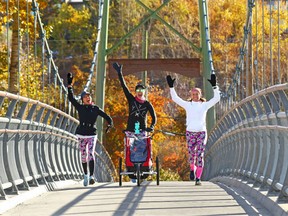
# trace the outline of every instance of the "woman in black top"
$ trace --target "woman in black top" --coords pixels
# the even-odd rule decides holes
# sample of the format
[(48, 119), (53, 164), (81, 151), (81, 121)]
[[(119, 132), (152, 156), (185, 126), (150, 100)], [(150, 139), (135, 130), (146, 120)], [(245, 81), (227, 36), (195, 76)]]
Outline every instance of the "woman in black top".
[[(79, 103), (74, 97), (72, 85), (73, 77), (71, 73), (68, 73), (67, 77), (68, 83), (68, 99), (76, 109), (78, 112), (79, 120), (80, 122), (76, 130), (76, 134), (78, 138), (80, 151), (81, 151), (82, 166), (84, 171), (84, 186), (87, 186), (89, 180), (89, 184), (94, 184), (95, 180), (93, 176), (94, 172), (94, 154), (97, 138), (95, 123), (98, 116), (102, 117), (108, 122), (108, 126), (106, 130), (107, 132), (111, 126), (112, 127), (113, 123), (112, 118), (97, 106), (92, 104), (92, 99), (89, 92), (82, 92), (81, 96), (82, 104)], [(88, 174), (87, 165), (87, 161), (89, 161), (89, 177)]]
[[(146, 132), (152, 132), (156, 123), (156, 117), (154, 109), (152, 105), (149, 101), (146, 100), (145, 95), (145, 86), (138, 84), (135, 88), (136, 94), (134, 97), (132, 94), (128, 89), (122, 74), (122, 66), (117, 63), (113, 63), (113, 68), (117, 71), (119, 79), (125, 95), (128, 101), (129, 107), (129, 113), (126, 131), (126, 135), (129, 136), (132, 134), (140, 134), (144, 136)], [(149, 112), (152, 118), (152, 123), (151, 121), (150, 127), (146, 127), (147, 116), (147, 112)]]

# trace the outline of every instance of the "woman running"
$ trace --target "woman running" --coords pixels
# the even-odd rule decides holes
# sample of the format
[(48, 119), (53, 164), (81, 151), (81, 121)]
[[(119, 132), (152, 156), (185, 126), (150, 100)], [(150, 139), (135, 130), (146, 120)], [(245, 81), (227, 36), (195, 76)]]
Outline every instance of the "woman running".
[(186, 113), (186, 137), (189, 156), (190, 170), (190, 180), (194, 180), (196, 175), (196, 185), (201, 185), (201, 181), (200, 181), (204, 165), (204, 156), (205, 146), (207, 141), (206, 118), (207, 111), (218, 102), (220, 101), (220, 93), (216, 84), (216, 77), (213, 73), (210, 80), (208, 80), (211, 84), (214, 92), (214, 96), (211, 100), (207, 101), (202, 97), (202, 93), (200, 88), (193, 88), (191, 91), (191, 101), (186, 101), (180, 98), (175, 91), (174, 86), (175, 79), (172, 79), (170, 75), (167, 76), (167, 82), (170, 88), (170, 93), (173, 101), (185, 109)]
[[(106, 132), (113, 126), (112, 118), (96, 105), (93, 105), (92, 99), (90, 93), (85, 91), (81, 93), (81, 98), (82, 104), (79, 103), (74, 97), (72, 85), (73, 77), (74, 76), (70, 73), (67, 74), (68, 92), (68, 99), (76, 109), (78, 112), (79, 120), (80, 122), (76, 130), (76, 135), (78, 138), (79, 146), (81, 153), (82, 165), (84, 173), (84, 183), (83, 181), (84, 186), (88, 186), (88, 182), (91, 185), (95, 183), (94, 172), (95, 161), (94, 154), (97, 138), (97, 132), (96, 134), (97, 129), (95, 125), (98, 116), (103, 117), (108, 123), (107, 127)], [(88, 176), (87, 162), (89, 162), (89, 174)]]

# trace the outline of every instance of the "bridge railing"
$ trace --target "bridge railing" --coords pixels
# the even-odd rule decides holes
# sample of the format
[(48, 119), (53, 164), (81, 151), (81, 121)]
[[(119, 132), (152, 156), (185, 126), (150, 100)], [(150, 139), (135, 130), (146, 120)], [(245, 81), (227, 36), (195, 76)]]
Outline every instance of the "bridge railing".
[[(77, 139), (74, 133), (79, 122), (68, 114), (38, 101), (1, 91), (0, 92), (0, 199), (6, 199), (8, 194), (18, 194), (20, 190), (28, 190), (33, 186), (38, 186), (45, 183), (49, 190), (51, 183), (56, 181), (73, 180), (82, 179), (82, 170), (80, 153), (78, 148)], [(95, 169), (95, 174), (98, 181), (113, 181), (114, 167), (110, 157), (101, 143), (97, 142), (95, 153), (96, 162)]]
[(279, 200), (288, 200), (288, 140), (288, 83), (276, 85), (263, 90), (252, 96), (246, 98), (229, 110), (218, 122), (216, 126), (211, 132), (207, 143), (205, 163), (206, 170), (203, 176), (207, 179), (234, 178), (247, 184), (262, 190), (266, 189), (268, 193), (276, 194)]

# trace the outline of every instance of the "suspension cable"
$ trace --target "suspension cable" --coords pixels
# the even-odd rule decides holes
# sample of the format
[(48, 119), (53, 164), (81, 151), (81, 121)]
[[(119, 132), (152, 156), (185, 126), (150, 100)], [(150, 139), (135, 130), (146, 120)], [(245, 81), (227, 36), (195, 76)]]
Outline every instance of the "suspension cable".
[(20, 79), (20, 7), (19, 0), (17, 0), (17, 29), (18, 27), (17, 32), (17, 44), (18, 48), (17, 52), (18, 58), (17, 56), (18, 60), (18, 62), (17, 69), (18, 67), (17, 80), (17, 84), (18, 92), (21, 96), (20, 90), (21, 92)]
[[(52, 52), (49, 47), (49, 46), (43, 26), (40, 15), (38, 5), (36, 1), (37, 0), (32, 0), (32, 10), (34, 13), (34, 22), (35, 30), (37, 26), (37, 22), (38, 22), (40, 29), (40, 33), (42, 41), (42, 65), (43, 69), (44, 70), (43, 63), (44, 49), (46, 49), (46, 53), (48, 58), (48, 80), (50, 80), (50, 73), (52, 68), (54, 72), (54, 87), (56, 88), (58, 82), (60, 86), (59, 92), (60, 96), (59, 105), (60, 109), (61, 109), (62, 94), (68, 94), (68, 91), (64, 84), (62, 79), (59, 74), (58, 69), (53, 59)], [(98, 33), (95, 45), (94, 54), (93, 59), (91, 65), (89, 77), (88, 76), (87, 82), (84, 88), (84, 91), (86, 91), (90, 88), (93, 75), (94, 75), (94, 69), (97, 62), (98, 54), (98, 50), (101, 33), (102, 16), (103, 14), (104, 0), (99, 0), (99, 7), (98, 26), (98, 30), (97, 28)], [(43, 72), (42, 77), (42, 82), (44, 86), (44, 71), (43, 71)], [(71, 108), (69, 103), (68, 110), (69, 113), (71, 109)], [(66, 110), (66, 96), (64, 104), (65, 103), (64, 107)], [(34, 45), (36, 48), (37, 46), (36, 41)], [(77, 96), (76, 99), (80, 99), (80, 96)], [(36, 29), (35, 31), (35, 41), (36, 39)], [(37, 53), (34, 54), (37, 56)]]
[(261, 88), (266, 87), (267, 83), (266, 85), (265, 69), (266, 64), (265, 59), (265, 33), (264, 16), (265, 11), (264, 8), (264, 0), (262, 0), (262, 43), (263, 49), (262, 47), (263, 52), (262, 54), (263, 58), (262, 67), (262, 84)]
[[(34, 4), (32, 4), (32, 8), (34, 19), (34, 30), (33, 28), (34, 32), (34, 58), (38, 57), (37, 56), (37, 35), (36, 37), (37, 29), (37, 10), (36, 3)], [(32, 69), (35, 70), (35, 67)], [(35, 66), (35, 61), (34, 64)]]
[(42, 23), (39, 11), (38, 5), (36, 2), (36, 0), (32, 0), (32, 9), (35, 13), (36, 18), (34, 18), (38, 21), (40, 29), (40, 34), (44, 35), (43, 36), (43, 42), (45, 45), (46, 51), (51, 59), (51, 66), (52, 64), (53, 69), (55, 72), (55, 80), (54, 84), (56, 85), (58, 80), (60, 87), (61, 91), (62, 91), (63, 90), (67, 95), (68, 91), (64, 84), (62, 79), (59, 74), (58, 69), (58, 67), (56, 66), (54, 61), (53, 58), (51, 58), (52, 54), (52, 53), (49, 46), (47, 39), (45, 35), (45, 32), (43, 27), (43, 23)]
[(244, 36), (242, 42), (241, 48), (240, 49), (240, 53), (239, 57), (238, 62), (236, 65), (236, 70), (232, 79), (232, 81), (230, 85), (226, 94), (227, 97), (234, 95), (235, 98), (235, 88), (240, 80), (240, 74), (241, 72), (244, 59), (244, 56), (247, 52), (247, 41), (249, 32), (251, 27), (249, 24), (252, 17), (252, 10), (255, 5), (255, 0), (248, 0), (248, 8), (247, 12), (246, 23), (244, 27)]
[[(28, 64), (29, 65), (30, 65), (29, 62), (30, 47), (29, 34), (29, 25), (27, 25), (26, 28), (26, 33), (27, 47), (27, 51), (26, 49), (27, 55), (27, 65), (26, 70), (27, 68), (26, 75), (26, 81), (27, 79), (26, 85), (27, 93), (27, 97), (30, 98), (30, 86), (29, 75), (30, 73)], [(30, 2), (26, 1), (26, 22), (29, 23), (29, 15), (28, 17), (29, 11), (29, 3)]]
[(273, 52), (272, 48), (273, 50), (272, 39), (272, 4), (271, 0), (269, 0), (269, 18), (270, 16), (269, 25), (269, 38), (270, 54), (270, 85), (273, 85), (274, 84), (273, 73)]
[(42, 53), (42, 98), (43, 102), (45, 102), (44, 99), (45, 99), (45, 95), (44, 91), (45, 87), (45, 42), (46, 32), (44, 29), (44, 31), (41, 35), (41, 39), (42, 47), (41, 45)]
[[(249, 71), (250, 73), (249, 64), (250, 52), (253, 52), (250, 50), (250, 46), (251, 40), (250, 42), (251, 34), (251, 30), (249, 27), (248, 32), (246, 44), (246, 50), (245, 61), (243, 61), (243, 69), (241, 74), (243, 86), (245, 82), (245, 86), (246, 88), (244, 92), (244, 88), (240, 88), (240, 85), (238, 85), (240, 90), (241, 90), (241, 99), (246, 97), (248, 95), (247, 93), (249, 90)], [(251, 19), (249, 19), (250, 22), (248, 24), (250, 28), (252, 23)], [(244, 71), (245, 68), (245, 73)], [(244, 79), (245, 77), (245, 81)]]
[(7, 40), (7, 64), (8, 66), (7, 65), (8, 79), (8, 89), (10, 89), (10, 85), (9, 87), (10, 83), (10, 56), (9, 41), (9, 1), (6, 1), (6, 14), (7, 18), (6, 27), (6, 32), (7, 36), (6, 34)]
[(277, 15), (278, 25), (277, 34), (278, 42), (277, 40), (278, 58), (277, 65), (278, 77), (277, 84), (280, 84), (281, 83), (281, 79), (280, 64), (280, 0), (278, 0), (277, 10), (278, 8)]
[[(102, 24), (103, 10), (104, 6), (104, 2), (103, 0), (99, 0), (99, 11), (98, 20), (97, 37), (95, 43), (94, 54), (90, 69), (90, 73), (88, 77), (86, 85), (84, 86), (84, 90), (82, 91), (88, 91), (91, 85), (92, 80), (93, 76), (94, 75), (95, 75), (94, 71), (95, 66), (97, 63), (98, 57), (99, 43), (101, 34)], [(79, 97), (79, 95), (77, 99), (81, 98)]]
[(259, 90), (259, 82), (258, 65), (258, 5), (259, 4), (255, 5), (255, 15), (256, 31), (255, 35), (256, 45), (256, 54), (254, 62), (255, 68), (255, 75), (256, 73), (255, 80), (255, 91), (258, 92)]

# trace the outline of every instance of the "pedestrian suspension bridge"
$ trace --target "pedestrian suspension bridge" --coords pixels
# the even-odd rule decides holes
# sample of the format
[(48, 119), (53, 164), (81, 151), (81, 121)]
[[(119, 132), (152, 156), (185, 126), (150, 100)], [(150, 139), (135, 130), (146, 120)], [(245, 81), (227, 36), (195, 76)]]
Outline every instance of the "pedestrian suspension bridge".
[[(7, 215), (98, 215), (180, 215), (288, 215), (288, 72), (287, 49), (280, 49), (287, 46), (288, 33), (281, 30), (280, 24), (284, 22), (280, 17), (281, 10), (287, 11), (287, 1), (267, 1), (247, 0), (246, 23), (241, 30), (243, 34), (238, 61), (234, 69), (234, 76), (220, 87), (222, 93), (220, 103), (209, 113), (208, 127), (210, 131), (205, 152), (205, 167), (202, 187), (197, 187), (191, 182), (161, 182), (158, 187), (154, 182), (145, 182), (139, 187), (129, 182), (123, 182), (123, 186), (119, 187), (117, 181), (117, 168), (113, 164), (109, 155), (102, 144), (102, 122), (98, 122), (99, 138), (95, 151), (95, 178), (99, 181), (92, 187), (82, 187), (83, 175), (75, 130), (78, 124), (74, 109), (67, 100), (67, 89), (56, 64), (46, 36), (40, 16), (46, 16), (40, 11), (36, 0), (27, 1), (27, 10), (32, 11), (40, 37), (43, 62), (47, 65), (42, 76), (50, 76), (53, 85), (58, 86), (61, 103), (52, 105), (47, 101), (36, 100), (23, 96), (17, 92), (6, 89), (0, 90), (0, 214)], [(207, 98), (211, 97), (211, 90), (205, 81), (213, 73), (218, 74), (213, 65), (210, 35), (208, 4), (206, 0), (198, 0), (201, 42), (200, 48), (192, 43), (158, 15), (162, 8), (167, 7), (172, 0), (164, 0), (157, 9), (148, 7), (140, 0), (136, 0), (139, 6), (144, 8), (147, 12), (139, 24), (111, 47), (107, 48), (109, 8), (109, 0), (98, 0), (99, 10), (97, 32), (94, 54), (87, 82), (83, 90), (90, 90), (92, 81), (96, 76), (96, 102), (98, 106), (104, 108), (106, 69), (110, 53), (126, 39), (151, 19), (156, 19), (190, 45), (199, 55), (199, 65)], [(13, 74), (11, 64), (16, 62), (20, 74), (22, 58), (8, 49), (7, 72), (11, 78)], [(255, 18), (264, 19), (266, 15), (270, 16), (270, 31), (261, 38), (264, 29)], [(7, 8), (6, 16), (9, 15), (9, 1), (5, 1)], [(6, 28), (8, 33), (12, 28), (8, 22)], [(150, 69), (160, 69), (153, 65), (150, 61)], [(11, 38), (7, 35), (7, 48)], [(263, 10), (267, 10), (271, 12), (265, 15)], [(272, 12), (277, 16), (272, 18)]]

